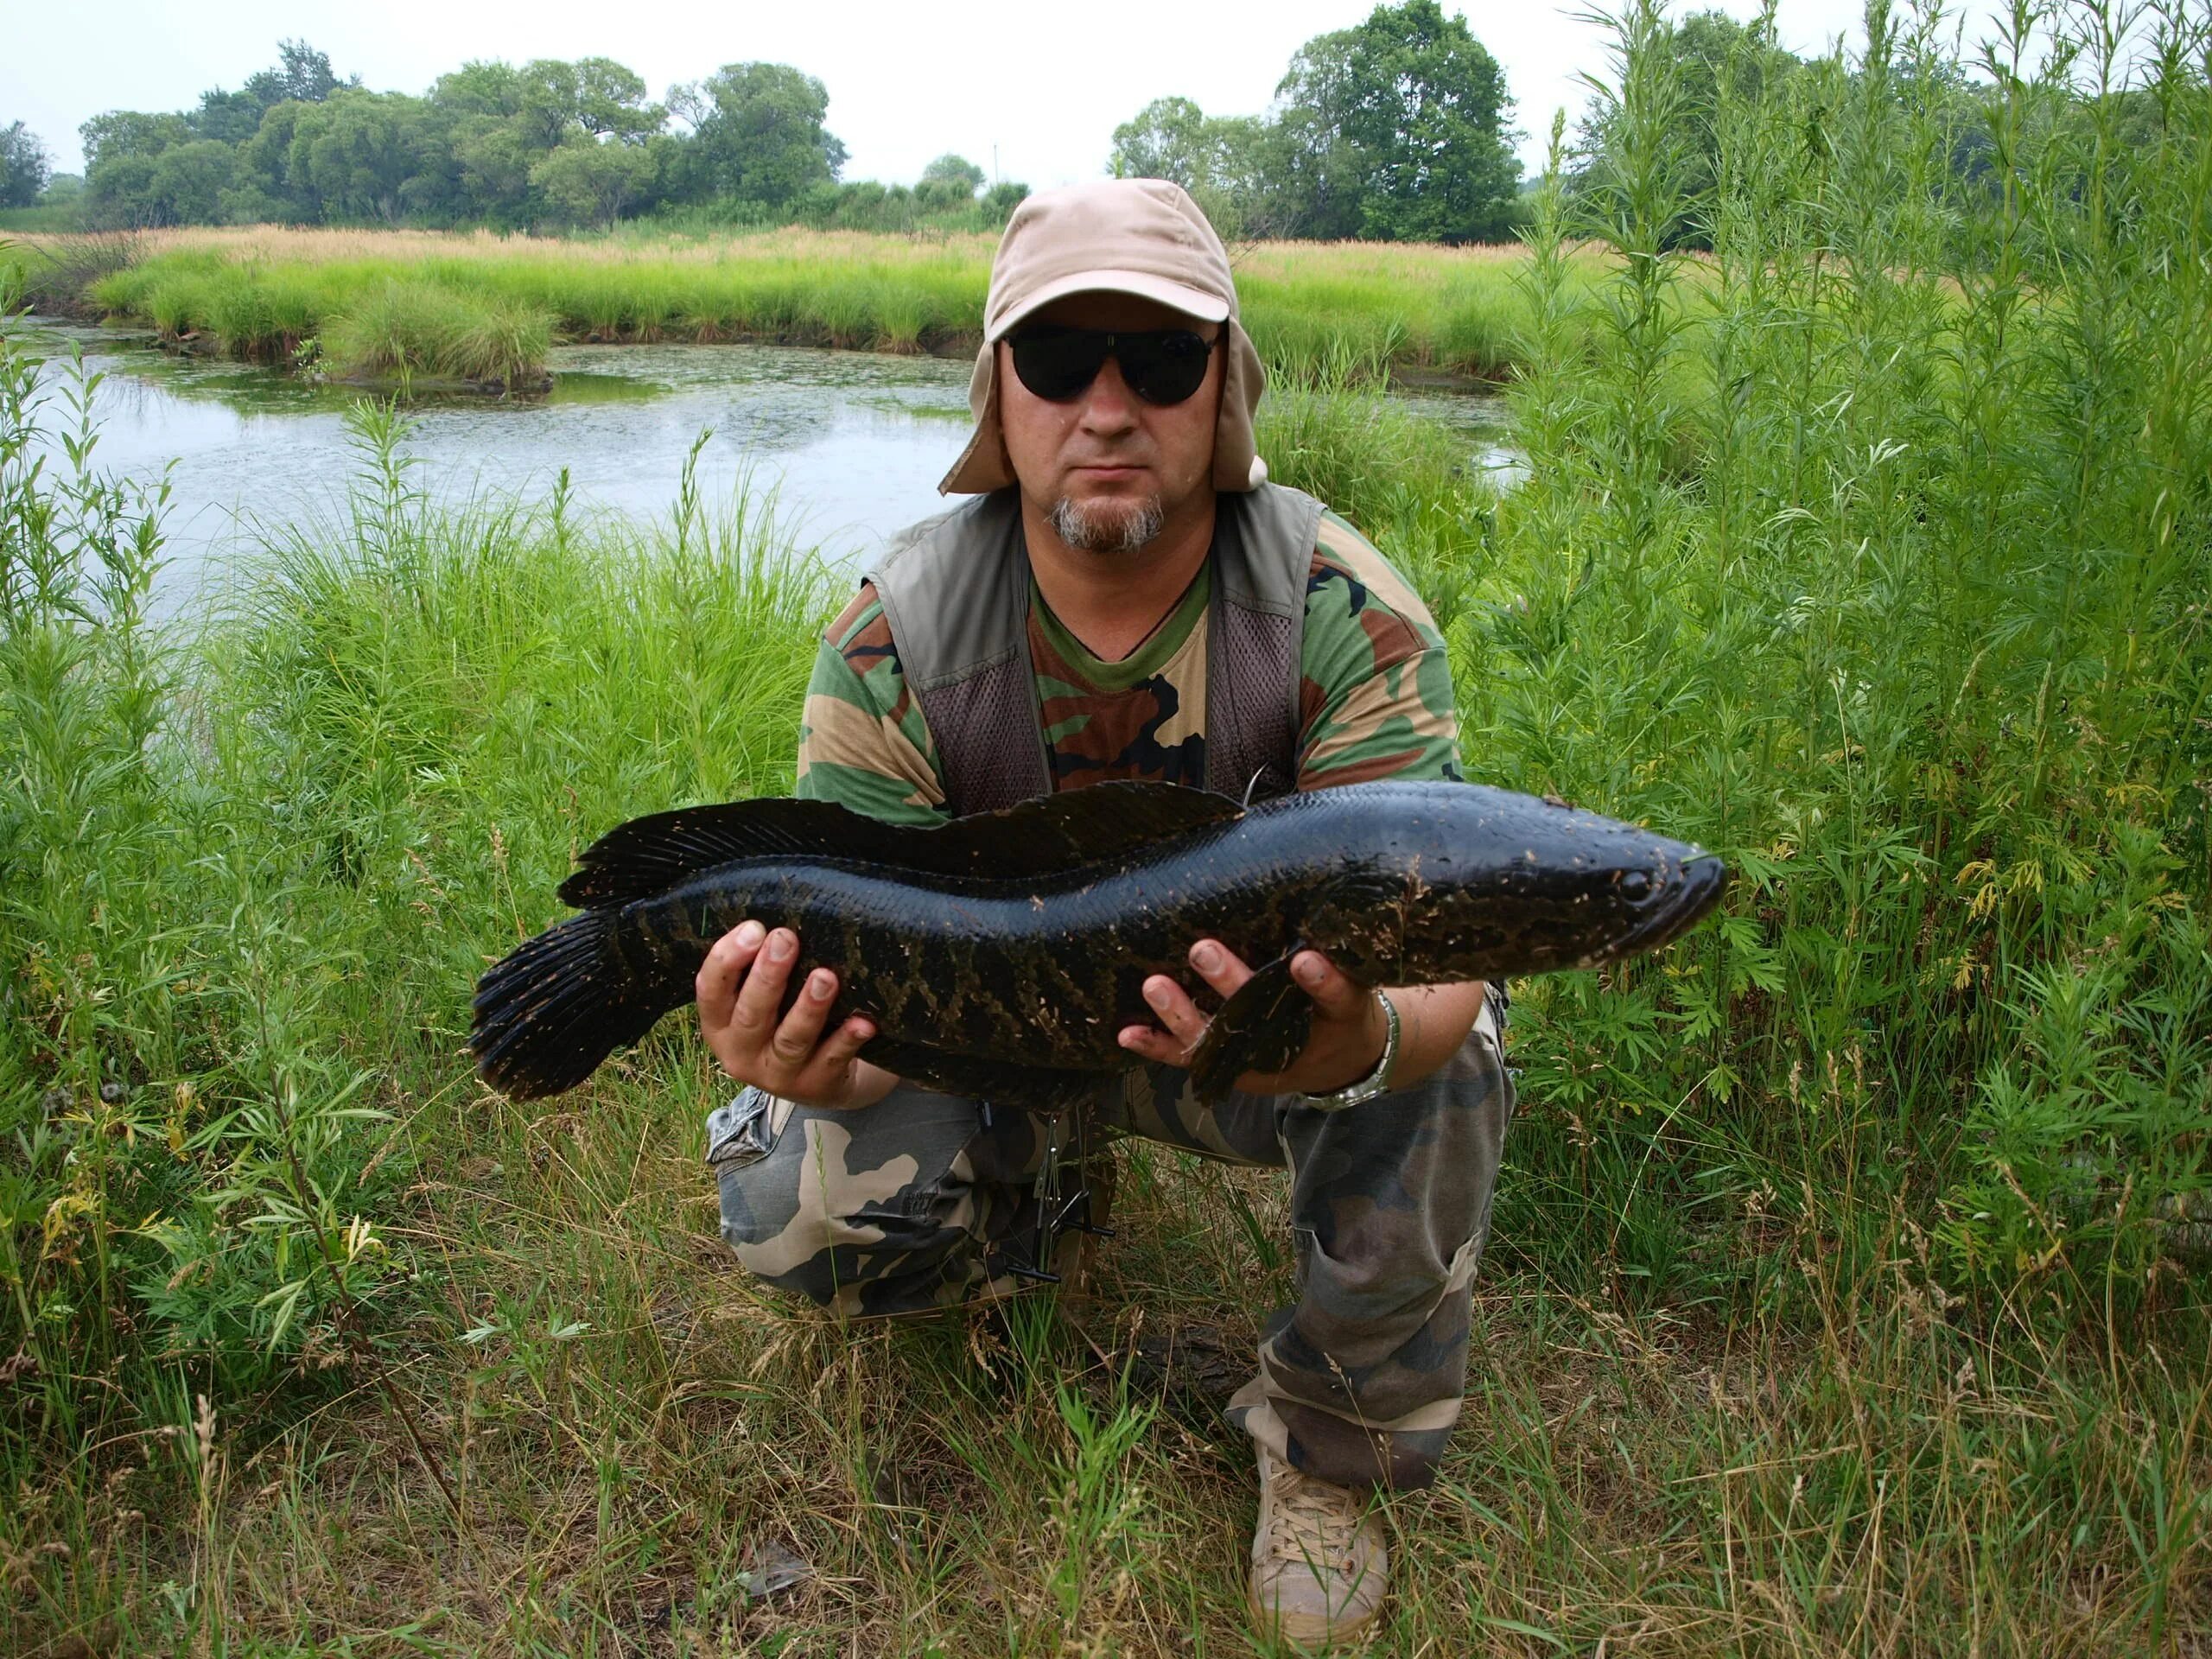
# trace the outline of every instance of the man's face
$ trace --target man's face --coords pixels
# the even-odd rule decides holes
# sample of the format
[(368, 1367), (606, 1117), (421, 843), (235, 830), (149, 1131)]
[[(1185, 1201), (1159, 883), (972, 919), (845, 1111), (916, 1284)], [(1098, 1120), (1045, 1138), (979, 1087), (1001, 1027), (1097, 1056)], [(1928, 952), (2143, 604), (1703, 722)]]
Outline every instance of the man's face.
[[(1051, 402), (1031, 392), (1014, 372), (1008, 345), (1001, 341), (997, 361), (1001, 418), (1008, 454), (1022, 491), (1071, 548), (1103, 553), (1134, 553), (1198, 502), (1209, 499), (1223, 370), (1221, 351), (1213, 350), (1200, 389), (1179, 404), (1156, 406), (1131, 391), (1116, 360), (1109, 358), (1087, 388), (1065, 402)], [(1096, 330), (1132, 331), (1186, 328), (1212, 343), (1224, 325), (1200, 321), (1134, 295), (1090, 293), (1069, 296), (1026, 319), (1023, 327), (1041, 323)]]

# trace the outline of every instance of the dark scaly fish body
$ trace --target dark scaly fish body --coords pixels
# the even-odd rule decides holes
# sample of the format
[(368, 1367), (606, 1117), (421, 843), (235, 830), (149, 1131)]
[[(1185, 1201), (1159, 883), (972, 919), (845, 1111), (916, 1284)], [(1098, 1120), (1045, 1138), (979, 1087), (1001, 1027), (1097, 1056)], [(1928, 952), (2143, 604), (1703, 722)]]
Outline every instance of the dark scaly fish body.
[(1629, 824), (1508, 791), (1459, 783), (1379, 783), (1297, 794), (1246, 810), (1223, 797), (1166, 785), (1106, 784), (927, 830), (889, 827), (826, 803), (769, 799), (662, 814), (620, 827), (590, 849), (561, 895), (586, 912), (526, 943), (483, 977), (473, 1043), (485, 1079), (517, 1097), (555, 1093), (580, 1083), (611, 1052), (684, 1002), (711, 943), (746, 918), (794, 930), (804, 950), (790, 985), (816, 965), (839, 972), (837, 1017), (865, 1013), (878, 1027), (865, 1056), (919, 1084), (1040, 1104), (1064, 1103), (1139, 1060), (1117, 1045), (1118, 1032), (1150, 1017), (1140, 988), (1156, 972), (1187, 981), (1190, 945), (1217, 938), (1259, 971), (1217, 1014), (1192, 1067), (1201, 1093), (1217, 1096), (1242, 1072), (1285, 1065), (1306, 1043), (1312, 1005), (1289, 979), (1289, 956), (1310, 946), (1366, 985), (1419, 985), (1591, 967), (1664, 944), (1712, 907), (1726, 880), (1719, 858)]

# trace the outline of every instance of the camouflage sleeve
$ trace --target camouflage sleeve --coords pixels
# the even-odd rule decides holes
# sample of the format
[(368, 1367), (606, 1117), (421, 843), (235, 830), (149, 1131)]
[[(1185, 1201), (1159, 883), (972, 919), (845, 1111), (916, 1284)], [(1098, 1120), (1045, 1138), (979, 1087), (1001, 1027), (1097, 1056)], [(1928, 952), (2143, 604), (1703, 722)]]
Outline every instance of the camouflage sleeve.
[(1458, 780), (1459, 775), (1455, 696), (1446, 646), (1424, 603), (1381, 553), (1344, 519), (1331, 512), (1321, 522), (1309, 575), (1300, 664), (1302, 720), (1298, 783), (1301, 790), (1388, 779)]
[(832, 800), (887, 822), (928, 826), (944, 820), (944, 792), (927, 728), (906, 687), (882, 607), (872, 587), (866, 584), (823, 635), (806, 695), (799, 738), (795, 791), (800, 798)]

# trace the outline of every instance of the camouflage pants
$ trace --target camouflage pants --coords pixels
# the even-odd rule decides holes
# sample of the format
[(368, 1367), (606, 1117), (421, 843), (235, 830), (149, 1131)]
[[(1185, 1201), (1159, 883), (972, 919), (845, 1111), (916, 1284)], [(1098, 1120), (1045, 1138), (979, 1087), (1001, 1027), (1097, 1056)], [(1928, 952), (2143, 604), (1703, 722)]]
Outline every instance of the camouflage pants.
[[(1471, 1332), (1471, 1286), (1487, 1231), (1493, 1185), (1514, 1097), (1500, 1046), (1501, 1000), (1493, 994), (1465, 1046), (1422, 1083), (1337, 1113), (1314, 1109), (1300, 1097), (1233, 1095), (1209, 1109), (1188, 1095), (1181, 1071), (1162, 1066), (1135, 1072), (1098, 1103), (1093, 1120), (1107, 1135), (1132, 1134), (1231, 1163), (1288, 1169), (1298, 1254), (1299, 1302), (1266, 1322), (1255, 1375), (1230, 1403), (1231, 1419), (1293, 1465), (1342, 1484), (1416, 1487), (1429, 1482), (1461, 1408)], [(901, 1085), (873, 1107), (852, 1111), (811, 1109), (750, 1090), (709, 1117), (708, 1158), (720, 1179), (722, 1233), (747, 1268), (765, 1280), (854, 1317), (910, 1313), (1015, 1290), (1007, 1260), (1027, 1260), (1046, 1140), (1041, 1119), (1002, 1107), (984, 1114), (972, 1099)]]

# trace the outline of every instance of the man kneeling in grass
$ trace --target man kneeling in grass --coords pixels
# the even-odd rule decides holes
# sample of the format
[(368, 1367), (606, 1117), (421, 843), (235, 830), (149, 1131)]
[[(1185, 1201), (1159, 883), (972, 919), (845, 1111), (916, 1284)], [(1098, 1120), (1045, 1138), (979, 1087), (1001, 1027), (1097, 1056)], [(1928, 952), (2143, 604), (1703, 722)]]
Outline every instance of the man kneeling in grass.
[[(1164, 781), (1257, 798), (1384, 779), (1456, 779), (1457, 734), (1447, 655), (1426, 608), (1379, 551), (1312, 497), (1268, 483), (1251, 435), (1262, 380), (1219, 238), (1180, 188), (1158, 181), (1108, 181), (1033, 196), (1015, 213), (995, 256), (971, 398), (976, 429), (941, 487), (976, 499), (906, 533), (827, 632), (806, 698), (797, 792), (920, 825), (1114, 779)], [(1316, 1007), (1310, 1044), (1282, 1073), (1246, 1076), (1218, 1106), (1198, 1103), (1180, 1067), (1206, 1023), (1184, 984), (1157, 976), (1144, 988), (1158, 1025), (1129, 1027), (1119, 1040), (1147, 1062), (1088, 1108), (1100, 1135), (1138, 1135), (1213, 1158), (1287, 1169), (1300, 1250), (1298, 1305), (1268, 1320), (1254, 1375), (1230, 1408), (1256, 1444), (1261, 1494), (1249, 1596), (1263, 1624), (1305, 1643), (1349, 1637), (1373, 1619), (1386, 1592), (1387, 1554), (1374, 1491), (1427, 1484), (1461, 1409), (1475, 1271), (1512, 1097), (1500, 1050), (1501, 1001), (1479, 982), (1368, 992), (1309, 950), (1293, 967)], [(779, 1020), (798, 938), (748, 921), (715, 945), (696, 988), (706, 1041), (745, 1091), (709, 1121), (725, 1236), (753, 1273), (855, 1316), (909, 1313), (1013, 1292), (1033, 1268), (1040, 1175), (1058, 1139), (1040, 1116), (914, 1087), (857, 1056), (874, 1030), (859, 1016), (824, 1030), (837, 976), (817, 969)], [(1192, 976), (1226, 997), (1251, 971), (1217, 941), (1191, 950)]]

